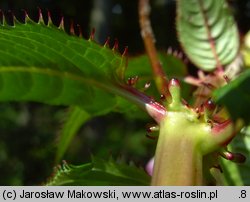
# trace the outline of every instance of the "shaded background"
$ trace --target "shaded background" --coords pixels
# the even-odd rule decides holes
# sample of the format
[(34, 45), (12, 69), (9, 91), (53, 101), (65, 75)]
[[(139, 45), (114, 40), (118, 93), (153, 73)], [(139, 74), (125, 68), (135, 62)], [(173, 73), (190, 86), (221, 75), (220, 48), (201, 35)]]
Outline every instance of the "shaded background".
[[(57, 137), (65, 115), (67, 112), (67, 108), (47, 106), (35, 103), (0, 103), (0, 185), (34, 185), (43, 183), (50, 175), (53, 171)], [(111, 38), (111, 46), (114, 42), (114, 39), (119, 39), (119, 47), (121, 52), (125, 46), (129, 46), (129, 55), (138, 55), (144, 52), (143, 45), (140, 35), (137, 11), (137, 1), (119, 0), (69, 0), (0, 0), (0, 9), (9, 17), (13, 12), (21, 21), (23, 18), (23, 8), (27, 11), (32, 19), (38, 20), (38, 7), (41, 8), (45, 15), (48, 9), (51, 13), (54, 23), (58, 25), (62, 16), (64, 16), (67, 31), (71, 20), (81, 26), (84, 37), (88, 38), (92, 28), (96, 28), (95, 40), (103, 44), (109, 35)], [(132, 160), (138, 165), (144, 166), (147, 161), (153, 154), (155, 142), (145, 137), (145, 125), (152, 120), (139, 117), (136, 121), (128, 115), (114, 113), (106, 116), (95, 118), (82, 127), (78, 135), (74, 140), (72, 144), (64, 158), (70, 163), (77, 164), (87, 162), (92, 154), (105, 158), (112, 155), (116, 158), (122, 158), (126, 161)], [(175, 0), (154, 0), (152, 3), (152, 13), (151, 18), (157, 41), (157, 47), (165, 51), (170, 46), (177, 50), (179, 47), (176, 39), (175, 24)], [(230, 2), (242, 36), (250, 27), (250, 0), (231, 0)]]

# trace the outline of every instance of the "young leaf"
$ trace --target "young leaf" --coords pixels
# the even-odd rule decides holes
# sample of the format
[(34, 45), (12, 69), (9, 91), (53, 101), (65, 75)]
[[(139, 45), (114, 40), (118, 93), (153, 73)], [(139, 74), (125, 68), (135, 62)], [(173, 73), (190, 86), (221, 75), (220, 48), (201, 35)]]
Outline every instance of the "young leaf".
[(250, 121), (249, 113), (250, 109), (249, 102), (250, 104), (250, 93), (249, 89), (250, 83), (250, 70), (246, 70), (248, 71), (243, 72), (240, 76), (225, 86), (217, 90), (213, 93), (214, 99), (217, 103), (221, 104), (227, 107), (227, 109), (231, 115), (232, 119), (243, 118), (246, 122)]
[(211, 71), (216, 68), (230, 63), (236, 56), (239, 49), (239, 38), (237, 28), (227, 4), (226, 0), (192, 0), (188, 1), (184, 0), (177, 0), (177, 27), (179, 39), (184, 50), (190, 59), (200, 68), (207, 71)]
[(88, 186), (92, 185), (99, 186), (141, 186), (145, 186), (150, 184), (150, 176), (147, 175), (145, 171), (134, 166), (130, 166), (120, 163), (115, 162), (113, 159), (110, 159), (106, 162), (102, 160), (96, 158), (92, 158), (92, 161), (93, 162), (77, 166), (70, 165), (64, 164), (61, 168), (57, 170), (53, 177), (48, 181), (47, 185), (59, 186), (60, 185), (67, 186), (71, 186), (75, 185), (80, 186)]

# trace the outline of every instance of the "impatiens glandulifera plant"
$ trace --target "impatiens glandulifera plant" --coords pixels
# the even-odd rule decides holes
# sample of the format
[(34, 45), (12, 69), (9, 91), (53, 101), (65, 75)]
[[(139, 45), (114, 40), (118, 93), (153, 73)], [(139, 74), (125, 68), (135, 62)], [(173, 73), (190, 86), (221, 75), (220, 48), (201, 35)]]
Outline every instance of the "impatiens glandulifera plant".
[[(177, 30), (179, 40), (185, 54), (198, 69), (198, 78), (177, 74), (170, 75), (177, 69), (186, 66), (177, 52), (172, 55), (156, 52), (155, 41), (149, 18), (150, 8), (148, 0), (139, 0), (139, 18), (142, 36), (150, 65), (145, 56), (130, 59), (127, 55), (127, 47), (121, 55), (118, 51), (118, 42), (114, 44), (113, 48), (109, 48), (109, 38), (102, 47), (95, 42), (93, 32), (88, 40), (83, 39), (79, 30), (80, 36), (76, 36), (74, 28), (70, 29), (70, 36), (65, 32), (63, 18), (58, 28), (54, 26), (49, 13), (46, 23), (40, 10), (38, 22), (32, 21), (26, 12), (24, 22), (20, 22), (13, 16), (13, 23), (6, 23), (5, 15), (1, 11), (0, 42), (0, 100), (5, 102), (10, 101), (34, 101), (49, 104), (70, 106), (70, 113), (63, 129), (58, 148), (57, 161), (61, 159), (72, 139), (82, 124), (91, 118), (114, 111), (129, 111), (131, 107), (124, 99), (135, 104), (150, 115), (155, 121), (157, 125), (149, 127), (149, 132), (159, 130), (152, 175), (151, 179), (142, 169), (116, 162), (112, 159), (106, 162), (93, 157), (92, 162), (81, 166), (72, 166), (65, 163), (57, 171), (47, 184), (52, 185), (200, 185), (215, 185), (216, 181), (213, 176), (216, 171), (221, 171), (219, 156), (238, 163), (246, 161), (242, 154), (228, 151), (228, 145), (240, 130), (247, 124), (243, 109), (235, 117), (229, 116), (235, 114), (227, 97), (238, 95), (247, 94), (245, 88), (239, 92), (234, 88), (249, 83), (249, 71), (237, 77), (241, 70), (241, 62), (242, 58), (239, 41), (238, 30), (226, 1), (222, 0), (177, 0)], [(192, 105), (182, 98), (182, 83), (189, 83), (197, 87), (193, 98)], [(155, 81), (151, 88), (155, 89), (152, 94), (144, 93), (150, 85), (147, 81), (143, 89), (137, 88), (140, 77), (145, 75)], [(138, 77), (127, 77), (129, 71)], [(236, 71), (231, 75), (233, 67)], [(148, 72), (151, 65), (152, 73)], [(173, 75), (180, 78), (171, 78)]]

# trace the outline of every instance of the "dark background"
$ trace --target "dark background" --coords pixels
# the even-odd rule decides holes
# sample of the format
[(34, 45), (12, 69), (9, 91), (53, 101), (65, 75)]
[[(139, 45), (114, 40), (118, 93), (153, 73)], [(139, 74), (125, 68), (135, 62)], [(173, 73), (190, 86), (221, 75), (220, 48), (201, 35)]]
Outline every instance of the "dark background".
[[(33, 103), (0, 103), (0, 185), (34, 185), (43, 183), (49, 177), (53, 170), (56, 147), (57, 137), (61, 127), (63, 118), (67, 112), (67, 108), (49, 106)], [(140, 35), (137, 10), (137, 1), (121, 0), (69, 0), (0, 0), (0, 7), (7, 17), (15, 14), (22, 22), (23, 16), (23, 8), (27, 11), (32, 19), (38, 20), (38, 8), (41, 8), (46, 20), (46, 13), (48, 9), (51, 13), (54, 24), (58, 25), (62, 16), (64, 16), (67, 31), (71, 21), (81, 26), (84, 37), (88, 38), (92, 28), (96, 28), (95, 40), (102, 44), (104, 43), (107, 37), (111, 36), (111, 45), (117, 37), (119, 41), (119, 47), (121, 52), (125, 46), (129, 46), (129, 55), (137, 55), (144, 52), (143, 44)], [(68, 162), (76, 164), (87, 162), (92, 154), (105, 158), (112, 155), (116, 158), (122, 158), (127, 161), (132, 160), (138, 165), (144, 166), (147, 161), (153, 154), (155, 142), (145, 138), (145, 126), (150, 120), (140, 120), (134, 121), (128, 116), (114, 113), (108, 116), (99, 117), (92, 120), (82, 127), (78, 135), (74, 140), (65, 157)], [(166, 50), (170, 46), (177, 50), (179, 47), (176, 39), (175, 22), (175, 0), (153, 0), (152, 3), (152, 13), (151, 18), (157, 42), (158, 49)], [(239, 26), (240, 31), (243, 35), (250, 27), (250, 0), (231, 0), (232, 10)]]

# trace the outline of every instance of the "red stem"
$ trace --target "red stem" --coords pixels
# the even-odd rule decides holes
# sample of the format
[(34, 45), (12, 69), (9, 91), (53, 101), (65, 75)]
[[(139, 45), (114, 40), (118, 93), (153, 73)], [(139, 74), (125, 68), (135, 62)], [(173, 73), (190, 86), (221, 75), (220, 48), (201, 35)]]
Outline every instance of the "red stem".
[(161, 123), (160, 122), (165, 115), (166, 114), (166, 110), (164, 106), (163, 106), (157, 102), (152, 98), (148, 96), (134, 88), (130, 86), (126, 85), (118, 85), (118, 88), (116, 92), (114, 92), (114, 90), (112, 90), (115, 94), (119, 95), (136, 104), (141, 108), (147, 112), (157, 123)]
[(155, 45), (155, 40), (151, 26), (150, 19), (149, 20), (150, 9), (149, 0), (139, 0), (139, 19), (141, 30), (141, 35), (143, 39), (145, 48), (150, 60), (152, 68), (154, 75), (154, 77), (158, 91), (162, 94), (168, 99), (170, 96), (170, 94), (168, 90), (168, 82), (167, 77), (164, 71), (160, 61), (158, 57), (157, 52)]

